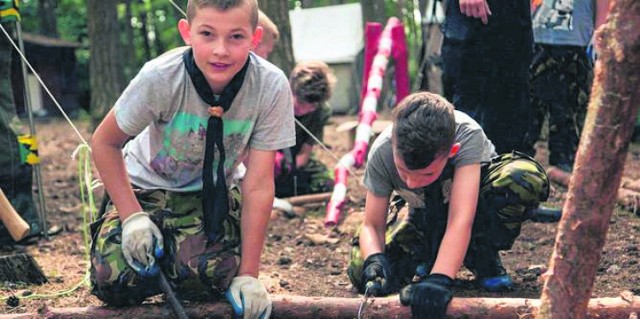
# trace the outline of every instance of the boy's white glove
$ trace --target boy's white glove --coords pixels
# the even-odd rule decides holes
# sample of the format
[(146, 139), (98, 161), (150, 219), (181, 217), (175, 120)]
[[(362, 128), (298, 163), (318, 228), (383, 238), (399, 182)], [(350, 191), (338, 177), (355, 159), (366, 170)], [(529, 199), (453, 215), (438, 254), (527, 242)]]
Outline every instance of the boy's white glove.
[(267, 291), (263, 284), (256, 278), (247, 275), (235, 277), (232, 281), (226, 293), (226, 297), (231, 304), (237, 316), (243, 316), (244, 319), (255, 318), (265, 319), (270, 317), (272, 304)]
[(159, 269), (156, 266), (155, 260), (163, 255), (163, 237), (159, 229), (151, 220), (148, 213), (144, 212), (138, 212), (129, 216), (122, 224), (122, 251), (125, 259), (132, 268), (141, 275), (155, 275)]

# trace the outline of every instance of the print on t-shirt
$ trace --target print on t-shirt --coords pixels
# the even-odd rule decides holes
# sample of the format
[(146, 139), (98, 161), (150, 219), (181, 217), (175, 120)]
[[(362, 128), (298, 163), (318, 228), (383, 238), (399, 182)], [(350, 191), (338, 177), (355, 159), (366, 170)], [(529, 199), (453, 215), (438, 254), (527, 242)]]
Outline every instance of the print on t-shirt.
[(533, 29), (539, 28), (561, 30), (573, 30), (573, 16), (574, 0), (532, 0), (532, 6), (531, 10), (532, 14)]

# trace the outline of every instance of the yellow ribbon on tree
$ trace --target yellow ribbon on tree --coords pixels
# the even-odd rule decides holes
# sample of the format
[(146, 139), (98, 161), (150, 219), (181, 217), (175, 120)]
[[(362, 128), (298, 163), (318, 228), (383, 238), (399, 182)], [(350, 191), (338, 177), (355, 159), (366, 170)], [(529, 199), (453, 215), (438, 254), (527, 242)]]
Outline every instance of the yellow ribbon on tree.
[(21, 162), (31, 165), (39, 164), (40, 160), (38, 154), (38, 149), (37, 140), (36, 136), (28, 135), (18, 135), (18, 141), (20, 145), (20, 152)]
[(0, 22), (11, 22), (20, 20), (19, 5), (19, 0), (0, 0)]

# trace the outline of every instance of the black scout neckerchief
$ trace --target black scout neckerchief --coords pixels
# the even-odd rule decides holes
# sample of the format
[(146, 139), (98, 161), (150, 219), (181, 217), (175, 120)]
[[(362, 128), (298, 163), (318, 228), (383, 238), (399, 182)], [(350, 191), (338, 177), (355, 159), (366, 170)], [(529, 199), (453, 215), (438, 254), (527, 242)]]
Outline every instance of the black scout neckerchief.
[[(209, 110), (210, 115), (207, 126), (205, 155), (203, 165), (203, 173), (202, 177), (203, 183), (202, 197), (203, 201), (203, 221), (205, 233), (210, 244), (220, 238), (222, 234), (220, 230), (229, 209), (228, 196), (224, 171), (225, 153), (223, 142), (223, 122), (221, 118), (222, 114), (230, 108), (233, 100), (242, 86), (250, 59), (248, 58), (242, 69), (238, 72), (224, 89), (220, 96), (215, 95), (201, 71), (196, 65), (193, 56), (191, 48), (184, 52), (183, 59), (186, 69), (200, 98), (210, 105)], [(217, 169), (216, 185), (213, 184), (214, 147), (217, 147), (220, 157)]]

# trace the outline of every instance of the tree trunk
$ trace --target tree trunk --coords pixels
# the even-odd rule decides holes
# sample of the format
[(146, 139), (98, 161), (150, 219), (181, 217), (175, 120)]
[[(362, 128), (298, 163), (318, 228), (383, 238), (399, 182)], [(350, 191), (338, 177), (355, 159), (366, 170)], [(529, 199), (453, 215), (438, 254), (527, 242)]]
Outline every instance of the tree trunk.
[(125, 9), (124, 18), (122, 25), (126, 37), (126, 41), (127, 45), (121, 47), (121, 55), (123, 58), (124, 74), (124, 78), (126, 82), (133, 78), (135, 74), (136, 56), (134, 31), (132, 25), (131, 25), (133, 17), (132, 6), (132, 0), (124, 0)]
[(422, 47), (420, 53), (419, 80), (420, 90), (427, 91), (443, 95), (444, 91), (442, 85), (442, 69), (439, 65), (440, 55), (440, 50), (443, 40), (443, 35), (440, 28), (441, 21), (436, 20), (435, 13), (440, 3), (434, 0), (428, 1), (425, 0), (425, 11), (421, 6), (422, 18)]
[(119, 54), (119, 27), (117, 19), (117, 0), (87, 0), (87, 9), (88, 33), (90, 41), (90, 59), (89, 63), (90, 73), (90, 78), (91, 100), (90, 105), (93, 128), (95, 128), (110, 109), (115, 102), (122, 90), (122, 73), (121, 60)]
[(40, 285), (49, 282), (40, 267), (32, 256), (26, 253), (19, 253), (5, 256), (0, 256), (0, 282), (24, 283)]
[(304, 8), (312, 8), (313, 6), (313, 2), (315, 1), (311, 0), (302, 0), (301, 3), (301, 7)]
[[(362, 298), (334, 298), (291, 296), (272, 296), (273, 306), (271, 319), (293, 319), (303, 318), (326, 319), (357, 318), (359, 306), (362, 302)], [(490, 319), (532, 318), (538, 310), (539, 300), (516, 298), (454, 298), (448, 307), (447, 318)], [(122, 319), (175, 318), (168, 304), (146, 304), (141, 306), (121, 308), (93, 307), (79, 308), (44, 308), (37, 314), (17, 314), (0, 316), (3, 319), (42, 318), (54, 319), (83, 318), (99, 319), (104, 318)], [(604, 298), (592, 299), (589, 303), (587, 318), (628, 319), (632, 313), (640, 312), (640, 298), (629, 295), (629, 298)], [(362, 310), (362, 317), (370, 319), (397, 318), (411, 318), (411, 309), (401, 305), (396, 295), (391, 297), (370, 299)], [(233, 318), (231, 306), (227, 302), (207, 303), (195, 303), (191, 302), (184, 308), (189, 318)]]
[(362, 0), (361, 3), (362, 7), (363, 21), (366, 26), (366, 22), (376, 22), (385, 25), (387, 21), (385, 10), (385, 0)]
[(631, 0), (613, 0), (607, 23), (595, 34), (601, 42), (599, 60), (596, 64), (594, 82), (587, 116), (568, 190), (568, 197), (563, 209), (563, 216), (560, 222), (554, 250), (542, 293), (539, 318), (585, 318), (596, 272), (600, 259), (623, 170), (624, 164), (640, 100), (640, 2)]
[(141, 27), (140, 28), (140, 36), (142, 40), (142, 43), (144, 55), (144, 60), (147, 61), (152, 58), (151, 46), (148, 34), (149, 34), (148, 25), (147, 13), (146, 8), (141, 8), (141, 12), (139, 12), (138, 16)]
[(58, 37), (57, 22), (55, 13), (55, 9), (57, 6), (57, 0), (38, 0), (38, 13), (40, 28), (40, 33), (43, 35), (56, 38)]
[(288, 76), (295, 65), (295, 61), (293, 53), (291, 27), (289, 17), (289, 10), (288, 1), (276, 0), (260, 0), (260, 7), (266, 15), (270, 17), (274, 24), (278, 26), (280, 37), (269, 58), (270, 61), (282, 69), (284, 73)]

